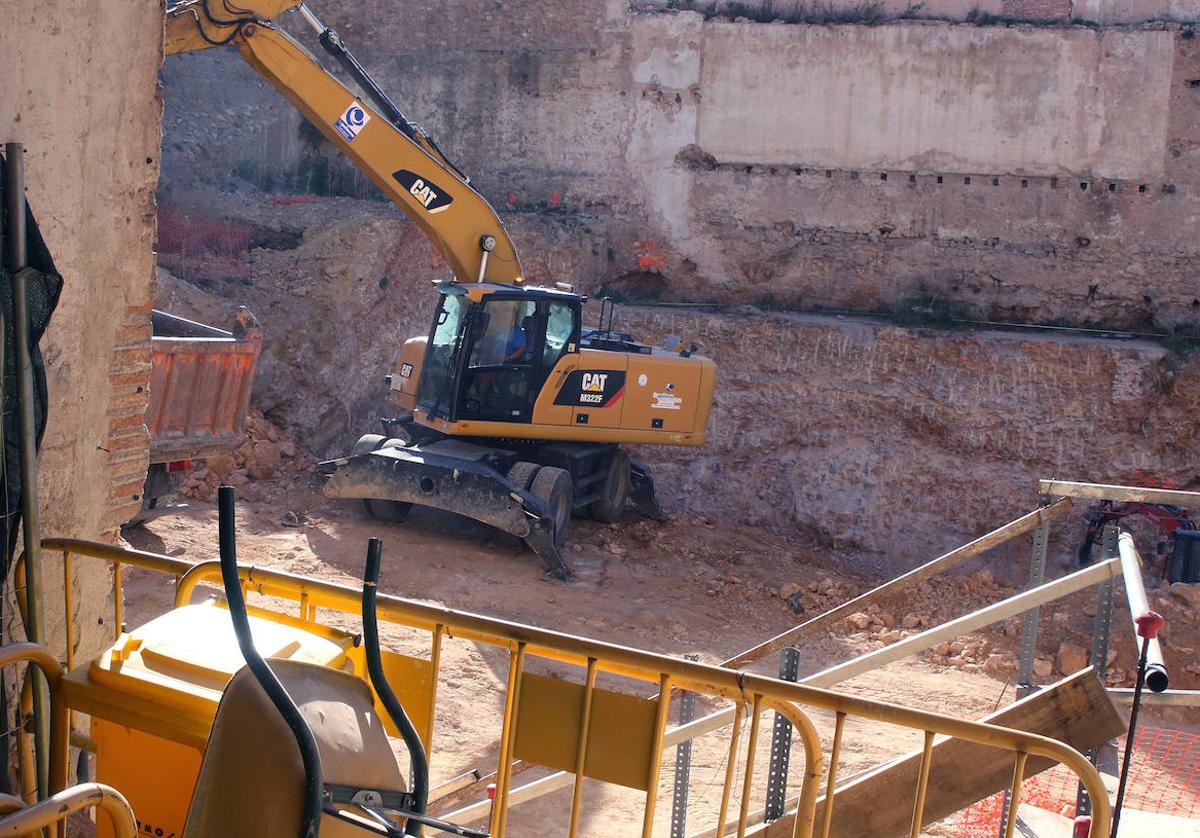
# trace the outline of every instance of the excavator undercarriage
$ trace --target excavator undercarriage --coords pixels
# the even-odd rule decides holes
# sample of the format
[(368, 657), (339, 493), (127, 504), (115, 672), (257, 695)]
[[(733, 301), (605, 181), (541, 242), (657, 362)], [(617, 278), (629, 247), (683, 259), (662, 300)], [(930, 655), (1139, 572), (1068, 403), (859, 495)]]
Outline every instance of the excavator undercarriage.
[(668, 520), (657, 500), (649, 466), (628, 457), (616, 444), (565, 442), (537, 444), (526, 440), (463, 439), (446, 436), (409, 420), (385, 423), (389, 436), (367, 435), (361, 438), (350, 455), (318, 464), (318, 484), (324, 498), (362, 499), (369, 514), (386, 521), (401, 522), (414, 504), (460, 514), (523, 539), (541, 560), (549, 576), (569, 582), (573, 574), (559, 549), (571, 516), (588, 513), (602, 522), (617, 519), (629, 499), (640, 514), (658, 521)]

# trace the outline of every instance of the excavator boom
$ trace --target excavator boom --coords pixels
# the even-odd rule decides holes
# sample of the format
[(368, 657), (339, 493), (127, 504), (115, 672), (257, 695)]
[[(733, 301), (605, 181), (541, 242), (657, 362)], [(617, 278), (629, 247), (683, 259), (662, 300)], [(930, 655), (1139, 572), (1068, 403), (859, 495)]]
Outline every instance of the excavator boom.
[[(166, 52), (172, 54), (233, 45), (247, 62), (426, 233), (459, 281), (520, 284), (523, 280), (517, 251), (491, 205), (477, 192), (421, 129), (406, 119), (347, 51), (337, 34), (323, 25), (304, 4), (285, 0), (188, 0), (167, 8)], [(292, 8), (300, 8), (309, 24), (318, 30), (321, 43), (360, 84), (374, 103), (370, 105), (332, 74), (288, 34), (273, 23), (271, 19)]]

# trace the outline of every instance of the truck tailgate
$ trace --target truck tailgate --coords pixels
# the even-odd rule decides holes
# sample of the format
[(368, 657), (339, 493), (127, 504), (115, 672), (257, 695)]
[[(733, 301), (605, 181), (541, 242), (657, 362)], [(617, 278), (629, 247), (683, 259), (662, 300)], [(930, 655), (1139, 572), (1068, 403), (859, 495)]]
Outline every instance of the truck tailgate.
[(150, 462), (157, 463), (203, 458), (229, 452), (242, 442), (253, 377), (262, 345), (261, 329), (248, 310), (240, 309), (232, 331), (226, 331), (157, 311), (153, 312), (152, 363), (149, 404), (145, 420), (151, 437)]

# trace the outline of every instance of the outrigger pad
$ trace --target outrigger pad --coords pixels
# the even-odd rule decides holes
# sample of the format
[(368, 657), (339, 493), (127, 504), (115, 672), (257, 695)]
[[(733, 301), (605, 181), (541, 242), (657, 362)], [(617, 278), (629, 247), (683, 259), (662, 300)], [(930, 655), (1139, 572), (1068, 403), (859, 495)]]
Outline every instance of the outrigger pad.
[(644, 516), (661, 523), (669, 522), (669, 518), (657, 500), (655, 489), (650, 467), (645, 463), (631, 458), (630, 462), (631, 472), (631, 487), (630, 498), (638, 512)]
[(524, 539), (527, 545), (538, 557), (546, 568), (546, 578), (570, 583), (574, 579), (570, 567), (562, 556), (555, 539), (553, 518), (546, 516), (545, 517), (531, 520), (530, 533)]

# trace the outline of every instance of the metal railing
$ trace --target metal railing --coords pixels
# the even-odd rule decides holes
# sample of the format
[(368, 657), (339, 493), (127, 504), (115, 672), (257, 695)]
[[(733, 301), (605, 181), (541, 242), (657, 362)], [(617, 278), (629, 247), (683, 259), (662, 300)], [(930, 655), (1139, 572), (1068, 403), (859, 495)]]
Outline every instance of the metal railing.
[(101, 783), (84, 783), (62, 790), (35, 804), (27, 806), (22, 799), (6, 795), (0, 797), (0, 836), (20, 836), (41, 835), (43, 830), (54, 826), (62, 836), (67, 819), (73, 814), (93, 808), (102, 810), (110, 820), (114, 838), (138, 838), (137, 823), (129, 803), (119, 791)]
[[(1017, 730), (840, 694), (823, 688), (690, 661), (388, 595), (378, 595), (378, 619), (429, 633), (429, 710), (426, 724), (427, 744), (431, 747), (443, 640), (448, 636), (501, 649), (508, 655), (494, 800), (466, 807), (447, 816), (462, 823), (468, 814), (487, 816), (492, 836), (504, 838), (509, 810), (522, 798), (511, 786), (513, 759), (537, 750), (539, 737), (556, 738), (554, 750), (571, 755), (567, 765), (556, 765), (574, 774), (567, 836), (577, 836), (582, 810), (583, 777), (592, 776), (590, 743), (603, 723), (593, 711), (616, 696), (638, 703), (645, 743), (639, 783), (622, 782), (645, 791), (641, 835), (653, 834), (662, 750), (673, 743), (666, 730), (668, 706), (673, 689), (734, 702), (727, 761), (715, 834), (744, 836), (751, 825), (750, 798), (755, 789), (755, 760), (762, 712), (775, 711), (794, 726), (805, 760), (792, 835), (802, 838), (829, 836), (846, 720), (870, 720), (922, 732), (925, 744), (912, 801), (911, 836), (920, 834), (935, 735), (951, 737), (1009, 752), (1013, 761), (1012, 788), (1017, 795), (1028, 757), (1042, 756), (1071, 769), (1096, 800), (1090, 836), (1108, 835), (1109, 823), (1107, 800), (1097, 771), (1079, 752), (1056, 740)], [(137, 566), (176, 576), (176, 606), (189, 603), (199, 585), (220, 583), (220, 566), (215, 560), (196, 564), (160, 555), (76, 540), (48, 539), (43, 545), (67, 557), (86, 556), (114, 564), (114, 591), (119, 608), (122, 565)], [(297, 602), (301, 620), (316, 621), (318, 607), (358, 616), (362, 597), (359, 589), (256, 567), (243, 567), (240, 572), (247, 591)], [(548, 730), (537, 714), (538, 699), (561, 698), (563, 683), (577, 695), (577, 714), (568, 728)], [(600, 673), (622, 676), (657, 688), (657, 696), (647, 699), (602, 689), (596, 683)], [(832, 712), (836, 719), (828, 765), (815, 727), (807, 714), (811, 709)], [(530, 672), (540, 661), (571, 665), (579, 677), (573, 682), (546, 678)], [(738, 790), (740, 735), (746, 721), (750, 727)], [(823, 780), (825, 801), (819, 826), (815, 818), (817, 798)], [(1105, 567), (1088, 572), (1088, 582), (1111, 570)], [(740, 797), (736, 818), (729, 818), (735, 793)], [(621, 727), (620, 737), (636, 738), (631, 728)]]

